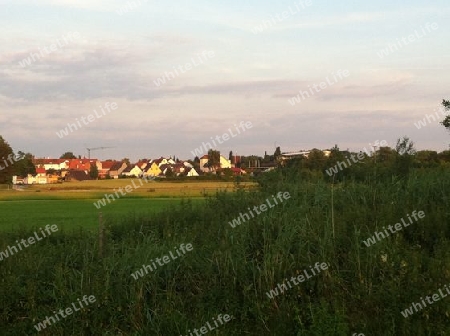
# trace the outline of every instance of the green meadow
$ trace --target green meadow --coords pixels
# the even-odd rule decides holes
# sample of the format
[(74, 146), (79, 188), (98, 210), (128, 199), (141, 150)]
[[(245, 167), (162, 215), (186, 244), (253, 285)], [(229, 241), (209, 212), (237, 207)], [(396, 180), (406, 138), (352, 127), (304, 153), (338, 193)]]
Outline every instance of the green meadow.
[[(34, 228), (38, 228), (47, 224), (57, 224), (60, 230), (68, 232), (83, 229), (92, 230), (98, 228), (100, 212), (105, 220), (111, 221), (120, 220), (127, 217), (159, 212), (166, 208), (180, 204), (181, 200), (188, 198), (195, 203), (203, 201), (205, 196), (213, 194), (218, 191), (231, 191), (235, 188), (233, 182), (197, 182), (157, 182), (151, 181), (123, 196), (119, 193), (121, 197), (98, 209), (93, 204), (108, 194), (113, 194), (119, 189), (131, 184), (131, 179), (112, 180), (75, 182), (51, 185), (34, 185), (12, 190), (3, 188), (0, 192), (0, 231), (9, 232)], [(252, 183), (242, 184), (249, 187)]]
[[(131, 217), (137, 214), (143, 215), (160, 211), (166, 208), (180, 203), (181, 198), (125, 198), (114, 201), (100, 209), (96, 209), (93, 203), (97, 199), (84, 199), (50, 200), (46, 199), (36, 200), (26, 200), (0, 201), (0, 231), (12, 232), (41, 227), (47, 224), (57, 224), (60, 230), (68, 232), (81, 229), (92, 230), (98, 228), (100, 212), (105, 220), (111, 221), (125, 217)], [(198, 199), (194, 201), (202, 202)]]

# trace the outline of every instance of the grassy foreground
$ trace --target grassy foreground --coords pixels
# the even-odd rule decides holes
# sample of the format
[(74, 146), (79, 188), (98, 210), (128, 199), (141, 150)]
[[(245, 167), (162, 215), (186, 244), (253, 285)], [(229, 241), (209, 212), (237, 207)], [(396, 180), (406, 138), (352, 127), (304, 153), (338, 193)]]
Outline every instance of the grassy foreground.
[[(108, 180), (73, 182), (50, 185), (35, 185), (27, 186), (18, 190), (0, 189), (0, 231), (12, 232), (29, 228), (37, 229), (48, 224), (57, 224), (60, 229), (68, 232), (81, 229), (97, 229), (99, 224), (99, 211), (105, 218), (117, 219), (122, 216), (141, 215), (162, 210), (171, 205), (180, 203), (181, 199), (188, 197), (195, 203), (203, 201), (205, 196), (213, 194), (219, 191), (235, 191), (235, 186), (232, 182), (210, 181), (157, 182), (151, 181), (125, 195), (114, 201), (99, 209), (94, 206), (94, 202), (132, 183), (132, 179), (119, 179), (117, 180)], [(241, 188), (250, 188), (255, 183), (242, 183)], [(136, 185), (140, 186), (137, 179), (133, 179)]]
[[(98, 237), (84, 232), (69, 235), (57, 233), (0, 262), (0, 296), (2, 300), (0, 327), (4, 335), (28, 335), (36, 332), (33, 326), (60, 309), (64, 309), (84, 296), (95, 295), (96, 302), (41, 331), (41, 335), (184, 335), (209, 323), (220, 314), (232, 315), (234, 319), (209, 333), (220, 335), (348, 335), (361, 333), (368, 335), (450, 335), (450, 296), (406, 318), (400, 313), (423, 296), (430, 295), (450, 282), (450, 212), (448, 206), (450, 198), (450, 173), (445, 170), (411, 175), (408, 181), (392, 180), (367, 184), (346, 182), (333, 186), (319, 179), (314, 182), (302, 180), (299, 176), (281, 172), (265, 175), (260, 192), (220, 193), (202, 205), (184, 201), (179, 207), (153, 214), (117, 219), (108, 224), (101, 259), (98, 254)], [(425, 212), (424, 218), (367, 248), (362, 242), (384, 226), (396, 223), (414, 210)], [(300, 274), (318, 261), (330, 264), (328, 269), (271, 299), (265, 294), (287, 279)], [(290, 193), (291, 198), (234, 228), (227, 223), (251, 207), (260, 205), (280, 191)], [(182, 244), (192, 244), (193, 250), (136, 280), (130, 275), (142, 267), (178, 248)], [(0, 233), (0, 250), (15, 242), (16, 234)]]
[[(122, 217), (129, 217), (138, 214), (142, 215), (155, 212), (159, 212), (172, 205), (180, 204), (182, 198), (125, 198), (116, 201), (100, 209), (96, 209), (93, 204), (93, 200), (81, 199), (59, 200), (29, 200), (25, 199), (12, 201), (0, 201), (0, 232), (24, 232), (38, 229), (48, 224), (56, 224), (60, 230), (69, 233), (75, 230), (97, 230), (99, 226), (99, 213), (101, 212), (103, 217), (110, 221)], [(193, 202), (202, 202), (202, 199), (194, 199)]]

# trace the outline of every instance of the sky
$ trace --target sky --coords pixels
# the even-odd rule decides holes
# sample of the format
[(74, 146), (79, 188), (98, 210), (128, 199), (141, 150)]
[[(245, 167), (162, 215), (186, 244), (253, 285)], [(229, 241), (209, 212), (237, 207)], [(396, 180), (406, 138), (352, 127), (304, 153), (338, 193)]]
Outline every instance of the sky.
[[(342, 150), (359, 151), (378, 140), (385, 140), (393, 148), (399, 137), (408, 136), (415, 144), (416, 149), (447, 150), (450, 143), (450, 133), (436, 119), (419, 128), (415, 125), (427, 115), (437, 115), (442, 99), (450, 99), (450, 44), (450, 6), (447, 0), (397, 2), (382, 0), (370, 2), (351, 0), (308, 0), (248, 1), (180, 0), (163, 2), (151, 0), (0, 0), (0, 135), (17, 151), (29, 152), (38, 157), (58, 157), (68, 151), (87, 157), (87, 148), (113, 147), (92, 152), (91, 157), (102, 159), (177, 157), (181, 159), (193, 159), (192, 151), (243, 122), (251, 122), (253, 127), (213, 147), (227, 157), (230, 150), (239, 155), (272, 155), (278, 145), (285, 152), (316, 148), (327, 149), (337, 144)], [(67, 136), (59, 132), (78, 120), (80, 127), (67, 129)], [(115, 110), (105, 108), (117, 103)]]

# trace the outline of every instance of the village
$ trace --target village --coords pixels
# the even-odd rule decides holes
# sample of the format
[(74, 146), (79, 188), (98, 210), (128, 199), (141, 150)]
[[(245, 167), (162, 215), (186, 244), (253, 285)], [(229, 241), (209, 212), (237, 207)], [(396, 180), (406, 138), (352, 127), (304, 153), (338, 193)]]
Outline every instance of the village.
[(42, 158), (32, 159), (36, 170), (36, 174), (29, 174), (26, 176), (13, 176), (13, 184), (29, 185), (34, 184), (49, 184), (73, 181), (81, 181), (99, 179), (112, 179), (136, 177), (156, 177), (160, 178), (175, 177), (196, 177), (214, 172), (223, 174), (242, 175), (246, 174), (246, 170), (236, 167), (235, 163), (220, 155), (220, 163), (218, 167), (211, 167), (207, 164), (209, 160), (208, 155), (204, 155), (197, 162), (191, 160), (185, 161), (172, 158), (144, 159), (134, 163), (129, 163), (125, 161), (89, 159), (85, 158), (77, 159), (64, 159)]
[[(211, 151), (210, 155), (215, 155), (215, 163), (212, 164), (209, 154), (193, 160), (180, 160), (174, 157), (153, 159), (143, 159), (131, 164), (127, 159), (119, 160), (104, 160), (84, 158), (57, 159), (53, 158), (32, 158), (36, 173), (25, 176), (12, 176), (13, 185), (50, 184), (86, 180), (152, 177), (153, 178), (185, 178), (213, 175), (238, 176), (248, 175), (252, 176), (256, 173), (265, 172), (275, 169), (278, 163), (303, 156), (307, 158), (310, 151), (303, 150), (298, 152), (280, 153), (276, 161), (274, 157), (265, 154), (264, 159), (253, 156), (254, 160), (247, 157), (244, 165), (244, 157), (230, 154), (228, 159), (216, 151)], [(330, 154), (330, 150), (323, 150), (325, 157)]]

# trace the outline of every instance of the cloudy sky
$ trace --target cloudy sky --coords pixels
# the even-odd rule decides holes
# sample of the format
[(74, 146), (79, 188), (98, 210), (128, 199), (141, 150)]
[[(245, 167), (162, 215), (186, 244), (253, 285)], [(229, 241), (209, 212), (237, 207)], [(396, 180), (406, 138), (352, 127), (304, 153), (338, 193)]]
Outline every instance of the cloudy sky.
[[(397, 1), (315, 0), (307, 1), (276, 0), (219, 1), (209, 0), (170, 1), (140, 0), (0, 0), (0, 133), (15, 150), (30, 152), (39, 157), (58, 157), (66, 151), (87, 156), (85, 148), (105, 146), (114, 148), (93, 152), (92, 156), (100, 159), (129, 157), (133, 159), (175, 155), (180, 158), (193, 158), (190, 151), (242, 121), (252, 121), (253, 127), (216, 148), (227, 156), (230, 149), (242, 155), (272, 153), (277, 145), (284, 151), (316, 148), (327, 149), (337, 144), (342, 149), (360, 150), (377, 140), (385, 140), (393, 146), (397, 138), (407, 135), (415, 142), (417, 149), (445, 150), (450, 144), (450, 134), (436, 120), (419, 129), (413, 124), (437, 110), (442, 99), (450, 99), (450, 67), (450, 8), (448, 0), (416, 1)], [(68, 125), (99, 110), (107, 103), (115, 102), (119, 107), (61, 138), (56, 134)], [(293, 105), (288, 102), (301, 91), (308, 91), (314, 84), (317, 91)], [(175, 76), (161, 84), (157, 79), (172, 71)], [(348, 70), (349, 77), (335, 77), (339, 70)], [(79, 38), (69, 37), (78, 32)]]

